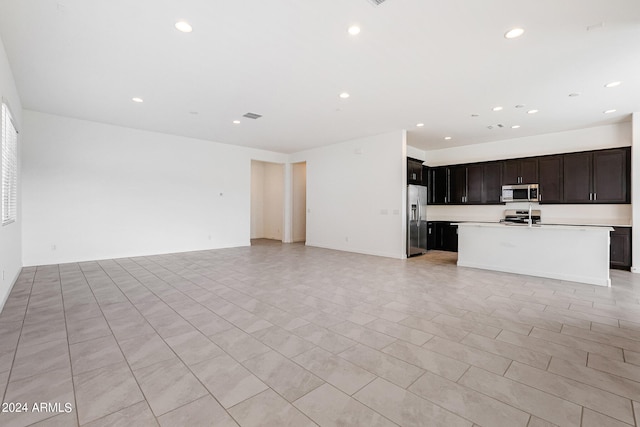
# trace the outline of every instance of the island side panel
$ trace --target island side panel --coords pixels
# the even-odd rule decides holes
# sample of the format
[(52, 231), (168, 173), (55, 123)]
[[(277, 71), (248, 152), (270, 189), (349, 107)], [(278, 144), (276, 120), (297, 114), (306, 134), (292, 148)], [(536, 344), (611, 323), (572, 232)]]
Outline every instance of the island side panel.
[(609, 227), (536, 226), (532, 227), (495, 224), (462, 223), (458, 225), (459, 242), (458, 255), (458, 265), (477, 268), (606, 286), (610, 286), (609, 269)]

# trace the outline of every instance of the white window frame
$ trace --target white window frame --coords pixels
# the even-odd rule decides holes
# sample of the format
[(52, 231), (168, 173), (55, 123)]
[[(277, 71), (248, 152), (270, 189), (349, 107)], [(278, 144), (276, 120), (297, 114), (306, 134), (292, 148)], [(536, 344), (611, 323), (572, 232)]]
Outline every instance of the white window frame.
[(2, 204), (1, 211), (2, 226), (15, 222), (17, 217), (17, 180), (18, 170), (17, 147), (17, 132), (8, 106), (3, 101), (1, 113), (1, 138), (0, 142), (1, 148), (1, 166)]

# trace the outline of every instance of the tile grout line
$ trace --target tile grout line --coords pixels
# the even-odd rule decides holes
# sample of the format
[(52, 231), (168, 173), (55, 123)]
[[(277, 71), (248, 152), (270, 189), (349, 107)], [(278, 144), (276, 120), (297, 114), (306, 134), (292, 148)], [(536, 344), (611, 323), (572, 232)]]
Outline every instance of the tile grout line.
[[(18, 348), (21, 340), (28, 308), (30, 303), (34, 284), (37, 272), (37, 268), (36, 266), (31, 280), (31, 284), (29, 288), (29, 295), (28, 293), (27, 303), (24, 308), (24, 314), (22, 318), (18, 339), (15, 345), (15, 350), (13, 356), (9, 373), (7, 377), (7, 381), (3, 395), (2, 402), (6, 402), (6, 395), (10, 384), (16, 357), (18, 352)], [(22, 272), (18, 276), (17, 281), (22, 273)], [(6, 306), (6, 300), (5, 303)]]
[[(229, 411), (229, 409), (258, 395), (267, 390), (264, 390), (260, 392), (248, 397), (242, 401), (235, 404), (231, 407), (227, 408), (219, 402), (217, 398), (214, 396), (212, 394), (209, 390), (195, 373), (192, 371), (190, 366), (183, 362), (186, 367), (204, 388), (212, 398), (218, 402), (223, 410), (225, 410), (229, 416), (233, 418), (233, 417)], [(282, 396), (268, 384), (265, 383), (250, 370), (241, 362), (236, 359), (231, 355), (221, 348), (222, 351), (229, 357), (245, 369), (247, 369), (253, 375), (257, 378), (264, 384), (266, 385), (268, 389), (270, 389), (279, 396), (283, 398), (287, 403), (292, 404), (292, 403), (287, 400), (284, 396)], [(143, 266), (139, 264), (134, 260), (130, 260), (135, 263), (143, 269), (147, 271), (160, 279), (164, 281), (163, 279), (159, 277), (154, 273), (150, 271), (146, 268)], [(169, 346), (164, 339), (165, 338), (160, 337), (171, 349), (173, 352), (173, 348), (170, 347), (172, 346)], [(136, 279), (141, 285), (146, 287), (146, 285), (145, 285), (136, 278)], [(177, 314), (182, 318), (185, 320), (187, 320), (178, 313), (175, 314)], [(292, 362), (294, 361), (290, 359), (283, 355), (282, 356), (284, 357), (288, 359), (286, 360), (291, 360)], [(173, 287), (174, 286), (165, 281), (168, 285)], [(131, 274), (125, 267), (125, 271), (127, 271), (131, 276)], [(209, 338), (208, 336), (203, 334), (208, 340)], [(309, 371), (302, 367), (306, 372), (309, 372)], [(316, 375), (310, 372), (313, 376), (317, 377)], [(258, 357), (262, 355), (257, 355), (253, 358)], [(192, 299), (194, 299), (193, 298), (187, 295), (186, 296), (188, 297)], [(321, 379), (323, 382), (323, 384), (327, 382)], [(178, 355), (176, 354), (177, 357), (182, 361)], [(140, 314), (146, 319), (146, 317), (140, 313)], [(212, 341), (213, 344), (216, 345), (215, 342)], [(195, 299), (194, 302), (198, 303), (199, 304)], [(210, 310), (209, 308), (205, 306), (205, 308), (209, 309)], [(190, 402), (186, 404), (193, 403), (191, 402)], [(176, 408), (171, 411), (177, 409), (179, 408)], [(132, 277), (134, 277), (135, 278), (136, 277), (132, 275)], [(174, 273), (170, 271), (171, 270), (168, 270), (172, 273)], [(181, 407), (186, 405), (187, 404), (181, 406)], [(134, 306), (136, 305), (132, 303)], [(242, 331), (246, 333), (244, 330)], [(177, 290), (180, 292), (182, 291)], [(238, 329), (242, 330), (241, 328)], [(201, 398), (200, 396), (198, 399)], [(214, 314), (218, 315), (215, 313), (214, 313)], [(151, 326), (152, 328), (154, 327), (152, 326)], [(250, 335), (252, 334), (247, 334)], [(162, 362), (157, 362), (160, 363)], [(161, 414), (164, 415), (166, 414)]]
[[(86, 283), (94, 298), (98, 307), (101, 312), (114, 339), (122, 357), (128, 368), (129, 372), (136, 383), (138, 389), (142, 395), (147, 406), (156, 420), (157, 422), (157, 418), (151, 409), (147, 397), (141, 387), (136, 376), (134, 375), (133, 370), (123, 352), (119, 342), (116, 338), (112, 328), (104, 314), (103, 308), (100, 304), (95, 296), (94, 290), (89, 283), (89, 281), (86, 276), (85, 272), (82, 268), (78, 262), (79, 271), (84, 278)], [(111, 413), (105, 414), (102, 418), (106, 417), (141, 402), (136, 402), (127, 407)], [(122, 362), (117, 362), (107, 366), (115, 365)], [(92, 371), (98, 370), (103, 368), (97, 368)], [(96, 420), (92, 420), (91, 422)]]
[[(383, 414), (370, 407), (356, 398), (355, 395), (356, 394), (377, 379), (382, 377), (375, 376), (374, 378), (355, 392), (350, 395), (339, 389), (332, 384), (325, 383), (335, 388), (340, 392), (346, 395), (350, 399), (352, 399), (357, 402), (369, 409), (376, 414), (377, 414), (383, 418), (388, 420), (394, 424), (398, 425)], [(292, 404), (302, 412), (304, 412), (294, 403), (306, 396), (317, 389), (315, 389), (308, 392), (304, 395), (295, 400)]]
[[(243, 400), (243, 401), (239, 402), (228, 408), (224, 408), (224, 406), (220, 405), (229, 413), (229, 415), (233, 417), (229, 411), (231, 409), (237, 405), (238, 405), (262, 393), (263, 392), (260, 392)], [(309, 371), (305, 368), (296, 363), (294, 360), (282, 355), (282, 357), (284, 357), (299, 366), (307, 372), (310, 372), (313, 376), (318, 378), (324, 383), (331, 384)], [(268, 384), (264, 384), (275, 393), (282, 398), (288, 403), (295, 407), (295, 405), (293, 405), (293, 402), (289, 402), (288, 399), (287, 399), (275, 390)], [(237, 360), (232, 356), (227, 353), (229, 357), (230, 357), (250, 372), (255, 376), (255, 374), (242, 363)], [(319, 387), (323, 385), (321, 383), (319, 386), (314, 388), (314, 389), (308, 391), (305, 395), (315, 390)], [(370, 372), (375, 377), (371, 382), (375, 380), (375, 378), (379, 378), (378, 377), (375, 373)], [(246, 360), (250, 360), (261, 356), (263, 355), (258, 355)], [(367, 369), (365, 369), (358, 365), (355, 365), (368, 372), (369, 372)], [(341, 357), (339, 355), (329, 352), (333, 355), (337, 357)], [(260, 378), (256, 376), (261, 382), (264, 382)], [(345, 359), (342, 359), (350, 363), (353, 363)], [(317, 348), (317, 344), (313, 343), (311, 344), (314, 344)], [(273, 350), (275, 351), (279, 354), (280, 354), (277, 350)], [(308, 418), (308, 417), (305, 413), (304, 415)], [(144, 268), (146, 267), (142, 266), (140, 267)], [(353, 345), (357, 345), (359, 343), (357, 343)], [(379, 412), (375, 411), (373, 411), (377, 413)], [(352, 346), (348, 348), (352, 348)], [(345, 349), (345, 351), (347, 350), (349, 349)], [(196, 302), (198, 301), (193, 300)], [(382, 414), (379, 415), (383, 416)]]
[[(517, 383), (531, 388), (541, 392), (560, 399), (564, 401), (569, 402), (581, 407), (581, 408), (585, 408), (584, 405), (573, 400), (568, 399), (557, 394), (552, 393), (544, 390), (533, 385), (525, 383), (517, 379), (509, 377), (504, 377)], [(633, 413), (633, 400), (625, 396), (620, 395), (610, 391), (602, 389), (598, 387), (588, 384), (582, 382), (573, 378), (563, 376), (562, 374), (557, 374), (553, 372), (548, 373), (561, 377), (561, 379), (569, 380), (569, 381), (585, 385), (590, 387), (595, 388), (601, 391), (615, 396), (621, 399), (631, 402), (632, 415)], [(623, 422), (625, 422), (610, 415), (602, 414), (607, 416)], [(590, 407), (586, 407), (590, 410), (600, 413), (602, 413)], [(531, 367), (534, 369), (538, 369), (539, 368)]]
[[(145, 320), (175, 356), (195, 378), (207, 393), (210, 396), (226, 411), (224, 407), (202, 382), (198, 376), (192, 371), (189, 365), (185, 363), (175, 351), (148, 321), (144, 315), (140, 312), (135, 304), (131, 301), (127, 295), (123, 293), (123, 294), (134, 308)], [(150, 409), (157, 422), (157, 420), (162, 416), (177, 409), (194, 402), (205, 396), (200, 396), (193, 400), (170, 410), (160, 415), (156, 415), (151, 408), (149, 401), (141, 386), (135, 373), (123, 351), (120, 346), (120, 342), (115, 338), (116, 343), (120, 349), (124, 359), (128, 366), (132, 376), (137, 383), (138, 387), (145, 399), (146, 404)], [(105, 274), (114, 284), (117, 287), (122, 291), (100, 264), (98, 262), (98, 265)], [(146, 288), (147, 287), (134, 276), (130, 274), (128, 270), (124, 270), (135, 279), (139, 283)], [(166, 361), (160, 361), (139, 369), (145, 369), (152, 366)]]
[(76, 386), (73, 373), (72, 364), (71, 353), (69, 339), (68, 327), (66, 315), (66, 311), (64, 294), (62, 286), (62, 276), (60, 272), (60, 267), (59, 263), (56, 267), (58, 274), (58, 283), (60, 288), (60, 292), (62, 303), (63, 316), (65, 324), (65, 332), (67, 344), (67, 352), (69, 359), (69, 371), (71, 378), (72, 389), (74, 404), (76, 411), (75, 417), (79, 427), (80, 426), (79, 415), (76, 394)]
[[(238, 275), (234, 275), (233, 278), (230, 276), (228, 276), (228, 280), (223, 284), (222, 282), (219, 286), (224, 287), (224, 289), (228, 289), (229, 291), (244, 295), (251, 296), (244, 293), (248, 288), (244, 286), (249, 284), (253, 280), (258, 276), (255, 276), (255, 275), (243, 277), (239, 277)], [(131, 289), (127, 286), (122, 287), (121, 289), (119, 283), (122, 283), (116, 279), (110, 277), (115, 287), (119, 289), (120, 293), (124, 296), (127, 301), (132, 304), (132, 308), (133, 308), (138, 311), (137, 312), (141, 314), (139, 309), (137, 305), (132, 303), (133, 300), (131, 299), (130, 295), (134, 295), (130, 292), (135, 292), (135, 288)], [(156, 273), (151, 273), (152, 272), (145, 267), (146, 266), (139, 265), (143, 271), (146, 271), (150, 273), (157, 277), (165, 283), (167, 283), (168, 287), (169, 287), (183, 294), (188, 298), (195, 301), (195, 302), (199, 304), (194, 298), (188, 295), (184, 294), (184, 293), (181, 289), (181, 288), (176, 287), (172, 284), (175, 281), (172, 279), (170, 279), (171, 283), (165, 281), (158, 276), (158, 272), (156, 270)], [(168, 273), (172, 275), (172, 277), (175, 276), (181, 277), (183, 276), (180, 275), (185, 273), (183, 272), (179, 274), (175, 272), (178, 271), (182, 271), (180, 266), (178, 263), (177, 265), (172, 263), (170, 267), (166, 269)], [(271, 298), (270, 295), (281, 295), (280, 293), (272, 292), (272, 289), (273, 288), (266, 287), (264, 293), (261, 293), (259, 298), (257, 298), (261, 303), (266, 304), (270, 306), (272, 306), (272, 305), (268, 303), (264, 303), (262, 300), (262, 296), (268, 297)], [(242, 309), (260, 318), (264, 319), (261, 314), (257, 314), (250, 311), (241, 306), (238, 305), (238, 303), (232, 301), (236, 301), (235, 298), (234, 299), (229, 301), (229, 304), (231, 304), (235, 306), (239, 306), (240, 309)], [(288, 289), (292, 289), (291, 283), (290, 283), (288, 278), (286, 282), (282, 287), (274, 288), (273, 289), (274, 290), (285, 292)], [(131, 274), (127, 272), (128, 276), (132, 277), (141, 287), (142, 288), (149, 289), (144, 283), (140, 283), (138, 279), (134, 276), (131, 276)], [(337, 336), (343, 336), (347, 338), (349, 338), (336, 331), (332, 331), (330, 328), (324, 327), (320, 325), (316, 325), (319, 327), (323, 329), (324, 330), (328, 330), (332, 332), (337, 334)], [(382, 292), (384, 292), (384, 286), (382, 285), (380, 286), (375, 286), (371, 288), (373, 293), (374, 292), (378, 292), (375, 290), (378, 290)], [(476, 366), (472, 365), (466, 364), (469, 365), (466, 370), (459, 379), (459, 380), (463, 378), (468, 372), (471, 368)], [(162, 298), (158, 298), (159, 301), (164, 305), (175, 311), (172, 306), (166, 303)], [(215, 295), (215, 293), (211, 291), (196, 284), (195, 284), (198, 288), (202, 289), (212, 295)], [(107, 267), (100, 265), (100, 268), (102, 268), (103, 272), (107, 274), (108, 277), (110, 273), (114, 273), (110, 269), (108, 273), (105, 269)], [(177, 260), (181, 260), (181, 262), (186, 262), (187, 258), (185, 257), (176, 256), (175, 259)], [(381, 333), (381, 332), (373, 330), (366, 326), (357, 324), (359, 326), (365, 329), (379, 333)], [(377, 352), (379, 352), (385, 354), (382, 350), (387, 347), (388, 347), (388, 345), (380, 349), (372, 348)], [(509, 365), (506, 370), (504, 374), (510, 369), (514, 361), (510, 359)], [(273, 349), (273, 350), (278, 353), (280, 352), (269, 345), (262, 342), (262, 344), (268, 347)], [(281, 356), (285, 357), (288, 360), (294, 361), (292, 360), (296, 357), (294, 356), (290, 357), (283, 355)], [(281, 328), (290, 334), (292, 333), (288, 330), (287, 330), (276, 324), (273, 326), (276, 327)], [(546, 367), (547, 371), (549, 367), (552, 360), (552, 358), (550, 357)], [(330, 303), (335, 304), (334, 300), (330, 299), (326, 299), (323, 301), (327, 301)], [(593, 323), (591, 320), (589, 323), (589, 329), (587, 330), (592, 330)], [(336, 316), (336, 314), (332, 313), (333, 309), (328, 312), (324, 312), (330, 315)], [(357, 341), (355, 341), (359, 344), (365, 347), (369, 347), (368, 345)], [(350, 289), (347, 284), (342, 284), (344, 290), (345, 289)], [(156, 264), (160, 261), (157, 260), (149, 260), (149, 262), (154, 262), (152, 263)], [(58, 265), (58, 273), (61, 274), (62, 270), (60, 265)], [(232, 282), (234, 281), (238, 281), (237, 284), (238, 284), (238, 288), (237, 289), (233, 283)], [(152, 326), (151, 325), (151, 329), (153, 329), (157, 334), (157, 330), (156, 327)], [(580, 382), (572, 378), (566, 377), (566, 378), (571, 381), (575, 381)], [(607, 345), (601, 343), (597, 341), (593, 341), (594, 343), (602, 345)], [(387, 321), (397, 324), (399, 324), (399, 322), (390, 320)], [(374, 374), (374, 379), (370, 381), (375, 381), (376, 378), (381, 378)], [(235, 266), (241, 265), (237, 263), (233, 263), (232, 265), (235, 269)], [(338, 293), (334, 293), (335, 296), (338, 297), (343, 294)], [(299, 298), (301, 298), (309, 294), (300, 294)], [(627, 363), (626, 362), (626, 361), (624, 353), (623, 351), (623, 362)], [(166, 343), (165, 338), (161, 336), (160, 337), (166, 345)], [(330, 352), (332, 356), (339, 357), (341, 357), (340, 356)], [(25, 321), (25, 317), (23, 317), (22, 326), (24, 326)], [(426, 372), (423, 372), (419, 378), (418, 376), (418, 379), (424, 376)], [(529, 415), (529, 421), (530, 423), (532, 418), (531, 414), (527, 414)], [(400, 358), (399, 360), (412, 365), (411, 363), (407, 362)], [(94, 296), (94, 301), (95, 299), (95, 293), (93, 293), (93, 289), (89, 286), (90, 290), (91, 289)], [(273, 306), (274, 308), (278, 310), (282, 310), (277, 306)], [(198, 272), (197, 274), (205, 277), (207, 276), (202, 275), (202, 272)], [(102, 313), (102, 304), (97, 305), (101, 308), (100, 309)], [(204, 306), (207, 310), (212, 311), (209, 307)], [(384, 319), (374, 315), (373, 318)], [(154, 291), (150, 291), (153, 295), (157, 296)], [(385, 297), (393, 298), (393, 296), (389, 295), (390, 296), (385, 295)], [(172, 261), (169, 256), (165, 257), (170, 261)], [(70, 345), (69, 340), (67, 336), (67, 341), (69, 347)], [(106, 302), (107, 306), (112, 304), (110, 302)], [(142, 317), (148, 322), (147, 318), (143, 315)], [(105, 297), (106, 296), (101, 296), (101, 302)], [(314, 296), (314, 298), (318, 298), (323, 299), (322, 297)], [(113, 332), (111, 329), (110, 324), (109, 326), (110, 330), (113, 336)], [(468, 311), (465, 313), (472, 313), (475, 311)], [(65, 319), (65, 326), (67, 329), (66, 317)], [(370, 384), (370, 382), (363, 386), (363, 388)], [(432, 373), (435, 375), (439, 375), (437, 374), (436, 374), (431, 371), (426, 371)], [(233, 297), (235, 295), (233, 294), (229, 294), (229, 296)], [(531, 386), (527, 384), (521, 383), (529, 387), (531, 387)], [(190, 281), (191, 280), (183, 277), (184, 281), (185, 280), (189, 280)], [(182, 315), (178, 314), (179, 317), (183, 319)], [(225, 259), (231, 259), (231, 257), (225, 257)], [(540, 390), (541, 392), (546, 393), (548, 393), (543, 390)], [(438, 294), (437, 298), (440, 299), (440, 294)], [(106, 299), (110, 299), (110, 298), (107, 294)], [(210, 341), (209, 337), (205, 335), (206, 338)], [(132, 370), (130, 366), (129, 367), (129, 371), (131, 372)], [(605, 392), (610, 393), (612, 392), (606, 391), (608, 390), (603, 390)], [(173, 409), (176, 410), (182, 407), (181, 405), (180, 407)], [(236, 269), (236, 271), (243, 271), (240, 269)], [(533, 330), (533, 327), (529, 332), (530, 334)], [(505, 357), (500, 354), (498, 354), (498, 356), (503, 357)], [(225, 316), (221, 316), (222, 319), (225, 319)], [(503, 287), (507, 288), (507, 287), (506, 283)], [(403, 300), (398, 298), (397, 298), (394, 300)], [(441, 303), (446, 304), (446, 300)], [(562, 327), (566, 326), (563, 322)], [(14, 353), (14, 358), (15, 360), (16, 353)], [(390, 336), (390, 337), (395, 339), (397, 337), (394, 337)], [(527, 350), (526, 346), (521, 348), (523, 348)], [(388, 356), (395, 357), (388, 354), (386, 355)], [(242, 363), (235, 361), (241, 365), (242, 365)], [(582, 411), (584, 412), (584, 407), (582, 407)], [(444, 355), (442, 356), (446, 357), (450, 356)], [(218, 296), (218, 298), (225, 299), (223, 298)], [(252, 333), (247, 335), (252, 336)], [(297, 336), (298, 335), (292, 334), (293, 336)], [(429, 340), (433, 339), (433, 337), (432, 336)], [(270, 387), (267, 387), (272, 390), (274, 390)], [(134, 263), (136, 261), (130, 260)], [(386, 334), (382, 333), (383, 335), (387, 336)], [(148, 401), (145, 400), (147, 404), (148, 405)], [(188, 406), (189, 403), (184, 404)], [(202, 261), (205, 258), (201, 258)], [(126, 269), (122, 270), (126, 272)], [(32, 280), (35, 280), (35, 276), (34, 274), (34, 279)], [(490, 285), (484, 285), (488, 287)], [(350, 294), (348, 297), (352, 297)], [(138, 302), (137, 298), (135, 302)], [(617, 320), (617, 321), (619, 325), (619, 320)], [(180, 359), (180, 356), (178, 356), (178, 359)], [(348, 361), (346, 362), (353, 363), (349, 361)], [(33, 287), (33, 282), (32, 284), (32, 289)], [(26, 310), (25, 308), (25, 314), (26, 312), (27, 308)], [(214, 312), (214, 314), (216, 314), (217, 315), (218, 314)], [(418, 368), (423, 369), (423, 368), (418, 367)], [(630, 399), (626, 398), (624, 398), (628, 400)], [(375, 411), (373, 411), (377, 413), (379, 412)], [(121, 353), (123, 352), (120, 349)], [(368, 314), (370, 313), (366, 313), (364, 314)], [(423, 347), (417, 346), (421, 348)], [(416, 366), (418, 365), (414, 365), (412, 366)], [(359, 390), (355, 392), (357, 393)], [(288, 402), (286, 399), (284, 400)], [(189, 323), (190, 325), (190, 322), (186, 322)], [(425, 332), (426, 334), (426, 331), (422, 331)], [(401, 341), (404, 342), (404, 340)], [(296, 363), (295, 360), (294, 363)], [(366, 368), (365, 371), (367, 371)], [(457, 412), (456, 415), (458, 415)], [(133, 273), (136, 274), (138, 273)], [(86, 281), (86, 276), (85, 279)], [(214, 279), (209, 279), (212, 280)], [(242, 290), (237, 290), (240, 289)], [(314, 306), (309, 306), (312, 307)], [(348, 305), (347, 308), (349, 307)], [(411, 328), (414, 329), (416, 328)], [(399, 341), (394, 341), (397, 342)], [(455, 360), (457, 359), (452, 359)], [(477, 368), (480, 369), (482, 368)], [(598, 369), (593, 369), (596, 370)], [(134, 377), (135, 379), (135, 374)], [(138, 386), (139, 388), (139, 383)], [(75, 396), (75, 391), (74, 394)]]
[[(380, 333), (391, 338), (393, 338), (396, 340), (400, 339), (386, 334), (366, 327), (367, 326), (361, 325), (357, 325), (374, 332)], [(356, 343), (354, 344), (348, 348), (340, 352), (341, 353), (344, 351), (348, 350), (348, 349), (353, 347), (358, 344), (364, 345), (376, 351), (380, 351), (380, 350), (367, 346), (367, 345), (354, 340), (352, 340)], [(318, 347), (318, 346), (316, 343), (309, 341), (305, 338), (299, 335), (292, 331), (288, 331), (288, 332), (293, 334), (293, 335), (298, 337)], [(322, 326), (318, 325), (315, 326), (317, 326), (328, 331), (330, 331), (346, 338), (350, 339), (352, 339), (348, 337), (332, 330), (330, 328), (326, 328)], [(193, 302), (200, 303), (197, 301), (193, 298), (187, 295), (187, 296), (193, 300), (195, 301)], [(336, 354), (332, 352), (329, 353), (333, 353), (332, 354), (339, 357), (338, 354)], [(345, 319), (341, 323), (349, 321)], [(350, 363), (353, 363), (345, 359), (342, 359)], [(276, 349), (272, 349), (275, 351), (279, 353)], [(355, 366), (359, 366), (361, 368), (367, 370), (358, 365)], [(145, 269), (146, 269), (144, 266), (140, 266)], [(213, 313), (217, 315), (218, 314), (212, 311)], [(152, 272), (150, 272), (150, 273), (156, 275)], [(205, 306), (206, 308), (210, 310), (209, 308)], [(238, 363), (242, 364), (242, 362), (238, 362)], [(372, 374), (376, 375), (376, 374), (371, 372)], [(307, 369), (303, 367), (303, 369), (304, 369), (306, 370)], [(234, 303), (230, 302), (228, 302), (232, 304)], [(235, 325), (233, 325), (237, 327), (239, 326)], [(282, 355), (285, 357), (288, 357), (284, 355)], [(275, 325), (273, 326), (277, 326), (279, 325)], [(267, 345), (267, 346), (271, 348), (271, 347)], [(241, 329), (242, 331), (242, 328), (238, 328)], [(327, 351), (329, 350), (324, 349)], [(248, 334), (251, 335), (253, 334)], [(410, 362), (405, 362), (408, 363)], [(149, 271), (148, 269), (147, 271)], [(174, 274), (176, 274), (175, 272)], [(241, 306), (240, 308), (242, 308)], [(275, 308), (277, 308), (276, 306)], [(262, 342), (261, 340), (260, 342)], [(322, 348), (321, 346), (320, 348)], [(389, 356), (391, 356), (390, 354)], [(256, 355), (255, 357), (257, 357)], [(415, 364), (414, 366), (416, 366)], [(179, 316), (179, 313), (178, 314)], [(234, 359), (235, 361), (235, 358)]]

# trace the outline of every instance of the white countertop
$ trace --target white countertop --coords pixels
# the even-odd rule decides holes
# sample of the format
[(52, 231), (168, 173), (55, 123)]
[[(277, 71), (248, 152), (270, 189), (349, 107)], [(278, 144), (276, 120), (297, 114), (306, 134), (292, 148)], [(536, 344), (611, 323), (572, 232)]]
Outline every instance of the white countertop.
[[(599, 219), (595, 220), (591, 219), (550, 219), (542, 222), (542, 225), (580, 226), (609, 227), (631, 227), (631, 220), (604, 219)], [(449, 218), (428, 218), (427, 221), (443, 221), (455, 223), (478, 223), (501, 224), (498, 220), (471, 219), (467, 218), (463, 219), (453, 219)]]
[(631, 220), (605, 219), (590, 220), (580, 219), (567, 219), (557, 220), (551, 219), (543, 222), (546, 224), (569, 225), (581, 225), (598, 226), (621, 227), (631, 227)]
[(574, 229), (597, 230), (607, 230), (612, 231), (612, 227), (601, 225), (577, 225), (555, 224), (534, 224), (530, 227), (526, 224), (501, 223), (491, 222), (454, 222), (452, 223), (460, 226), (489, 227), (498, 228), (508, 228), (521, 229), (525, 228), (538, 229), (569, 229), (576, 230)]

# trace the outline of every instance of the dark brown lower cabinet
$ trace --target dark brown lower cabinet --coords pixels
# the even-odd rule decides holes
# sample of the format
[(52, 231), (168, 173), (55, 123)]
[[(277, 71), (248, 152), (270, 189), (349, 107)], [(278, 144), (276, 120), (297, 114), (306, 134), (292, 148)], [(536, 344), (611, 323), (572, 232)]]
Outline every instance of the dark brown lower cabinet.
[(443, 243), (442, 250), (454, 252), (458, 252), (458, 226), (449, 223), (443, 227)]
[(457, 226), (445, 221), (429, 221), (427, 224), (427, 249), (443, 250), (447, 251), (458, 252), (458, 243)]
[(631, 265), (631, 227), (614, 227), (614, 229), (610, 234), (610, 268), (630, 270)]
[(435, 249), (437, 245), (436, 232), (436, 227), (434, 222), (427, 222), (427, 250)]

